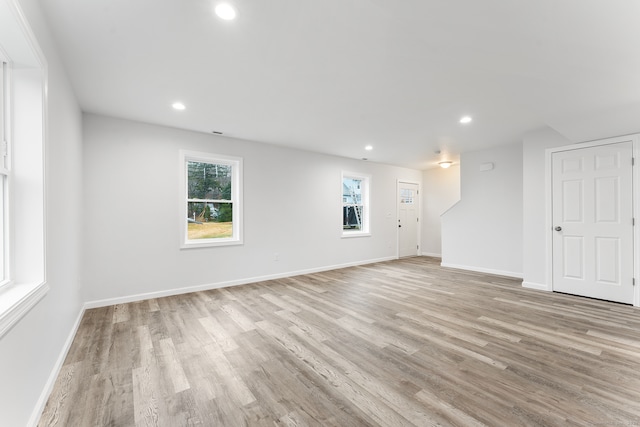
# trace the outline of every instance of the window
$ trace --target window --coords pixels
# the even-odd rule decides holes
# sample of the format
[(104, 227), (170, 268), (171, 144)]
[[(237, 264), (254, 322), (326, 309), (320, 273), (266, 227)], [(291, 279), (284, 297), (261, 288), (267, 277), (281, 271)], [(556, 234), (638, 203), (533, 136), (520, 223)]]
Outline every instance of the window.
[(415, 191), (412, 189), (405, 188), (401, 188), (400, 191), (400, 203), (403, 204), (414, 204)]
[(45, 199), (44, 152), (47, 132), (45, 120), (48, 114), (46, 98), (47, 76), (47, 62), (16, 1), (0, 2), (0, 101), (0, 284), (0, 338), (25, 315), (50, 290), (46, 280), (45, 219)]
[(182, 151), (181, 156), (182, 175), (184, 179), (183, 188), (181, 224), (183, 248), (242, 244), (241, 186), (242, 167), (242, 160), (238, 158), (205, 153), (198, 153)]
[(369, 235), (369, 184), (370, 178), (364, 175), (349, 173), (343, 173), (342, 180), (342, 219), (343, 237), (358, 236)]
[(0, 286), (9, 282), (7, 269), (8, 261), (8, 205), (9, 163), (8, 159), (9, 135), (9, 91), (8, 64), (0, 59)]

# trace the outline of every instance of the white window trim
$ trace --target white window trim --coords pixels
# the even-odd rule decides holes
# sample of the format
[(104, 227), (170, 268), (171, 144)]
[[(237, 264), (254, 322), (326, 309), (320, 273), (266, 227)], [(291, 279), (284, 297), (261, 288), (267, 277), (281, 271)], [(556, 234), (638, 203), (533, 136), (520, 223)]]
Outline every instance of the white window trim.
[(364, 188), (362, 190), (362, 203), (364, 215), (362, 221), (362, 230), (344, 230), (343, 225), (343, 217), (340, 221), (342, 233), (341, 237), (346, 238), (367, 237), (371, 236), (371, 228), (370, 224), (371, 210), (370, 199), (371, 175), (354, 172), (343, 171), (340, 182), (340, 192), (341, 208), (345, 207), (342, 201), (343, 191), (343, 183), (345, 178), (353, 178), (362, 180)]
[[(179, 217), (180, 221), (180, 249), (215, 247), (221, 246), (238, 245), (243, 244), (243, 220), (242, 197), (242, 173), (243, 162), (242, 158), (205, 152), (200, 152), (180, 150), (180, 213)], [(232, 192), (231, 196), (233, 223), (233, 233), (231, 237), (225, 238), (189, 240), (187, 233), (187, 169), (186, 165), (188, 161), (218, 164), (224, 164), (232, 166)]]
[[(5, 61), (11, 64), (11, 57), (20, 58), (20, 77), (9, 71), (11, 81), (25, 78), (24, 73), (36, 71), (39, 76), (37, 84), (41, 86), (40, 97), (36, 96), (18, 107), (9, 89), (9, 143), (22, 144), (20, 138), (27, 138), (24, 142), (36, 150), (37, 158), (32, 159), (34, 168), (42, 177), (37, 186), (35, 193), (21, 198), (31, 205), (38, 205), (29, 221), (41, 222), (41, 230), (32, 234), (21, 246), (23, 251), (38, 255), (34, 263), (29, 264), (30, 257), (22, 257), (17, 268), (15, 254), (14, 229), (22, 230), (25, 224), (16, 224), (18, 218), (11, 216), (7, 222), (6, 229), (8, 241), (6, 267), (6, 279), (0, 290), (0, 338), (22, 319), (50, 290), (46, 278), (46, 205), (44, 164), (47, 129), (48, 106), (47, 97), (47, 62), (17, 0), (0, 1), (0, 24), (8, 38), (0, 40), (3, 44), (0, 49)], [(14, 183), (9, 183), (8, 194), (11, 204), (7, 206), (7, 216), (16, 211)], [(26, 122), (32, 133), (18, 137), (14, 132), (17, 119), (23, 128)], [(9, 168), (14, 157), (9, 144), (8, 151)], [(32, 82), (33, 74), (29, 74), (28, 81)]]
[(41, 283), (15, 284), (11, 283), (3, 288), (0, 292), (0, 338), (29, 311), (39, 301), (48, 293), (49, 287), (47, 282)]
[(11, 176), (10, 152), (11, 146), (10, 141), (11, 129), (9, 112), (11, 108), (9, 83), (11, 78), (10, 75), (10, 68), (4, 55), (0, 51), (0, 178), (0, 184), (3, 188), (0, 194), (2, 205), (0, 212), (2, 219), (0, 223), (0, 262), (2, 265), (0, 268), (0, 288), (10, 284), (11, 273), (9, 253), (10, 229), (10, 217), (9, 200)]

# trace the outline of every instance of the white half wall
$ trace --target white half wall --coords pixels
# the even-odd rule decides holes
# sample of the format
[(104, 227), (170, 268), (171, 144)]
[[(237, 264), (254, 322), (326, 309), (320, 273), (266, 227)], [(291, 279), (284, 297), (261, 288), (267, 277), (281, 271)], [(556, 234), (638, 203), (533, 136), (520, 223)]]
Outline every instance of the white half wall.
[(82, 310), (79, 279), (80, 249), (82, 175), (81, 152), (81, 114), (69, 82), (37, 0), (19, 0), (19, 4), (48, 62), (48, 113), (45, 154), (46, 228), (46, 278), (50, 289), (46, 296), (40, 301), (0, 339), (0, 426), (29, 426), (37, 421), (70, 339), (75, 330), (76, 323)]
[[(290, 149), (247, 141), (86, 114), (83, 119), (84, 143), (84, 258), (83, 281), (86, 301), (98, 305), (135, 298), (148, 297), (202, 288), (209, 288), (302, 272), (396, 257), (396, 183), (398, 179), (421, 182), (422, 175), (420, 171)], [(244, 245), (180, 250), (179, 245), (180, 208), (179, 189), (179, 153), (180, 149), (243, 157)], [(371, 237), (341, 238), (341, 171), (363, 173), (371, 176)]]
[(528, 134), (523, 137), (523, 280), (523, 286), (538, 289), (550, 290), (550, 284), (547, 284), (547, 263), (548, 259), (546, 241), (547, 230), (545, 228), (546, 215), (548, 208), (546, 198), (545, 155), (546, 149), (570, 144), (573, 143), (551, 128), (545, 128)]
[(422, 255), (431, 256), (441, 257), (442, 253), (441, 238), (441, 215), (457, 202), (460, 200), (460, 164), (455, 164), (446, 169), (438, 167), (423, 171), (422, 202)]
[(461, 200), (442, 216), (442, 265), (452, 267), (505, 275), (522, 278), (522, 208), (522, 143), (517, 143), (481, 151), (465, 153), (461, 156)]

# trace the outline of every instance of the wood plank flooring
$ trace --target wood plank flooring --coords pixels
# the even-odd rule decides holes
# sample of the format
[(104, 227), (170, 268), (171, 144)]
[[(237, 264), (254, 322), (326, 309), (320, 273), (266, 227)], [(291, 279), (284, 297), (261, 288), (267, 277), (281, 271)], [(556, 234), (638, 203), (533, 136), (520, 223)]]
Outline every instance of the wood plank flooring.
[(524, 289), (514, 279), (441, 268), (435, 258), (420, 257), (96, 309), (87, 311), (38, 425), (43, 426), (534, 426), (640, 426), (640, 309), (613, 303)]

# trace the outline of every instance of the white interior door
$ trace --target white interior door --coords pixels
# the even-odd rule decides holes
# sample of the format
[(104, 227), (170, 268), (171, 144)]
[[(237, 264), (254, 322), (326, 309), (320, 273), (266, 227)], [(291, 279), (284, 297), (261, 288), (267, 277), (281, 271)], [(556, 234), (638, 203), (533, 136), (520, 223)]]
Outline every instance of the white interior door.
[(578, 295), (625, 303), (633, 304), (633, 238), (632, 141), (553, 153), (552, 160), (553, 276), (553, 290)]
[(418, 215), (419, 211), (418, 188), (418, 184), (400, 182), (398, 194), (398, 208), (399, 212), (398, 221), (399, 255), (401, 257), (418, 255)]

